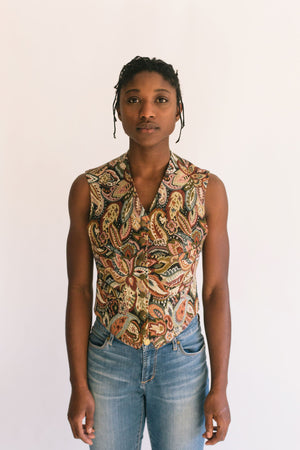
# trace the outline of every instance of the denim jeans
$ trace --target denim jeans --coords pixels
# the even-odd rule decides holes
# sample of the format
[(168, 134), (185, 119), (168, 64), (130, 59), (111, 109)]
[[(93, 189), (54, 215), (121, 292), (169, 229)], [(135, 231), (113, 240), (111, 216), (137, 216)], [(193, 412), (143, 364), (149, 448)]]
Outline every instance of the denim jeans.
[(204, 439), (201, 434), (205, 432), (203, 406), (209, 383), (204, 340), (200, 327), (198, 314), (185, 330), (169, 343), (156, 350), (152, 343), (137, 350), (123, 343), (111, 334), (96, 318), (89, 337), (88, 354), (88, 379), (89, 387), (95, 400), (95, 413), (94, 418), (95, 438), (90, 450), (140, 450), (146, 417), (152, 450), (203, 450)]

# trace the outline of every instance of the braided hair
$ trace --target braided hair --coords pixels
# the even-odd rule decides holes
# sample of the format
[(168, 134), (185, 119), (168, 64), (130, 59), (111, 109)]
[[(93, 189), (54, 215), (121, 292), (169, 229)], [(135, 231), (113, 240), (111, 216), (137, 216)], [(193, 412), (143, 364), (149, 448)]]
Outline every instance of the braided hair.
[[(113, 135), (116, 139), (116, 110), (119, 106), (121, 88), (127, 84), (138, 72), (147, 71), (151, 72), (154, 71), (162, 75), (164, 79), (168, 81), (176, 90), (177, 106), (179, 106), (180, 114), (180, 122), (181, 124), (180, 133), (176, 143), (180, 140), (182, 128), (185, 126), (184, 114), (184, 110), (178, 76), (178, 71), (175, 72), (173, 66), (159, 59), (153, 58), (151, 59), (147, 57), (136, 56), (128, 64), (124, 65), (120, 73), (118, 82), (114, 87), (116, 90), (115, 97), (113, 103), (113, 109), (114, 131)], [(181, 104), (182, 110), (180, 107)]]

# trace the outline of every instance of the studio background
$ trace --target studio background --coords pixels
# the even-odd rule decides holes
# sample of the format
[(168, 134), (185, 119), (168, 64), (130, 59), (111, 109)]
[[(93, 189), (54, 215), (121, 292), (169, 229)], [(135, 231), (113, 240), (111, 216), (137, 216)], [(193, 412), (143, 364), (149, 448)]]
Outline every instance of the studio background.
[[(186, 125), (178, 144), (179, 123), (169, 143), (174, 152), (219, 176), (225, 184), (229, 201), (228, 229), (230, 241), (229, 283), (232, 314), (232, 340), (228, 390), (232, 419), (227, 439), (217, 447), (224, 450), (297, 450), (299, 413), (299, 255), (300, 249), (299, 226), (299, 17), (300, 9), (298, 1), (244, 0), (213, 1), (77, 0), (0, 0), (0, 46), (1, 66), (0, 100), (1, 191), (1, 302), (0, 325), (1, 373), (1, 448), (9, 450), (66, 450), (89, 448), (86, 444), (73, 439), (67, 418), (70, 389), (64, 327), (67, 289), (65, 246), (69, 222), (67, 206), (69, 189), (74, 179), (85, 170), (106, 162), (128, 150), (128, 139), (117, 121), (117, 140), (113, 139), (112, 102), (119, 73), (123, 65), (137, 55), (162, 58), (178, 69), (186, 115)], [(146, 430), (142, 450), (151, 449)], [(202, 267), (199, 263), (199, 288), (201, 293)]]

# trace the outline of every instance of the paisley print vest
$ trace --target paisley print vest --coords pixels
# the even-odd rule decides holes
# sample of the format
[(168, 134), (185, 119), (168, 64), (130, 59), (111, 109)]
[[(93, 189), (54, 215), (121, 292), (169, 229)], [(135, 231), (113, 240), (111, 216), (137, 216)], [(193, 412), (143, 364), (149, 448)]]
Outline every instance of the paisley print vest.
[(170, 341), (185, 329), (198, 312), (199, 308), (196, 281), (196, 270), (201, 250), (208, 231), (205, 213), (205, 193), (210, 171), (197, 167), (171, 152), (168, 166), (149, 211), (145, 211), (138, 197), (130, 171), (128, 157), (126, 153), (104, 165), (85, 172), (89, 184), (91, 200), (88, 232), (97, 270), (97, 287), (94, 311), (104, 326), (114, 335), (126, 344), (136, 348), (153, 343), (155, 348), (159, 348)]

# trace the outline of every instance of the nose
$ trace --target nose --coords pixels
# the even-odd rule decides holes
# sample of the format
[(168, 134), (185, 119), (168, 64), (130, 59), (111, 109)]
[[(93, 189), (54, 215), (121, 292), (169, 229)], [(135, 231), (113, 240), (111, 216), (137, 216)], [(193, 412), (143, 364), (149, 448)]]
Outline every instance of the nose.
[(139, 113), (140, 118), (151, 118), (155, 117), (154, 106), (152, 102), (144, 100), (144, 101), (141, 102)]

